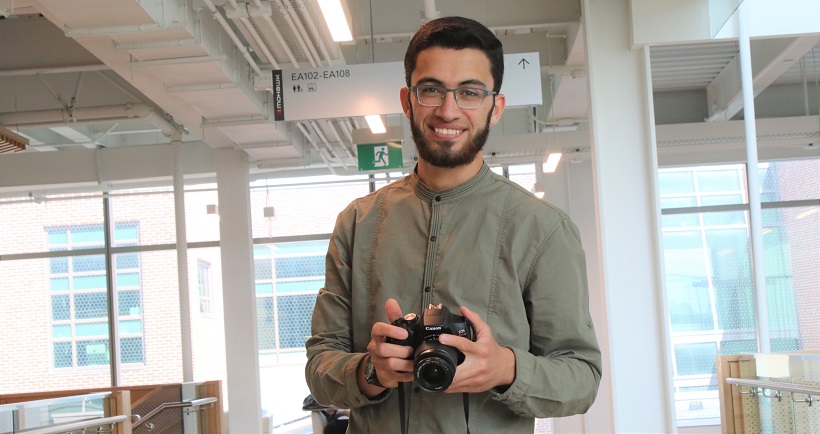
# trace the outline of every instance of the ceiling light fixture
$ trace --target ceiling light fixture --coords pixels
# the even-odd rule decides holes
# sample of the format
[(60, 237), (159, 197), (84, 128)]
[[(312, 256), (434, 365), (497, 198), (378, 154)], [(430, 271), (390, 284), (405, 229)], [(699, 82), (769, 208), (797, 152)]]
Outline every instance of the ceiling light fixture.
[(372, 133), (375, 134), (382, 134), (386, 132), (386, 129), (380, 115), (366, 115), (365, 118), (369, 126)]
[(544, 173), (554, 173), (560, 160), (562, 155), (561, 153), (550, 153), (547, 160), (544, 164), (542, 168)]
[(341, 0), (318, 0), (319, 5), (326, 23), (330, 31), (332, 39), (337, 42), (350, 41), (353, 39), (342, 5)]

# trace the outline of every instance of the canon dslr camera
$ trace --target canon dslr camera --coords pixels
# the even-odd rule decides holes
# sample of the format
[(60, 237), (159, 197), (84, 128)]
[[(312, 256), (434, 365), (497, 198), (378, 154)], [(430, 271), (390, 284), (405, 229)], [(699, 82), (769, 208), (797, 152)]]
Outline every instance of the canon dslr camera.
[(414, 313), (410, 313), (394, 321), (393, 325), (406, 329), (408, 333), (407, 339), (403, 340), (388, 338), (388, 342), (405, 346), (415, 347), (414, 364), (414, 376), (417, 383), (422, 389), (432, 392), (439, 392), (448, 388), (452, 382), (456, 371), (456, 366), (463, 362), (464, 354), (455, 348), (439, 342), (439, 335), (444, 334), (451, 334), (461, 336), (476, 341), (476, 333), (471, 323), (464, 316), (452, 314), (445, 306), (431, 304), (424, 312), (420, 318)]

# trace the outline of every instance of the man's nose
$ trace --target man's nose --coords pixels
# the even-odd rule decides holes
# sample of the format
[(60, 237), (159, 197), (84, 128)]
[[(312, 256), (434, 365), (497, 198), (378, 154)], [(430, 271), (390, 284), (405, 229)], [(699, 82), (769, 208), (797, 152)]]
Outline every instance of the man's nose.
[(450, 118), (457, 117), (460, 111), (456, 99), (455, 92), (450, 91), (445, 93), (443, 101), (437, 110), (443, 118)]

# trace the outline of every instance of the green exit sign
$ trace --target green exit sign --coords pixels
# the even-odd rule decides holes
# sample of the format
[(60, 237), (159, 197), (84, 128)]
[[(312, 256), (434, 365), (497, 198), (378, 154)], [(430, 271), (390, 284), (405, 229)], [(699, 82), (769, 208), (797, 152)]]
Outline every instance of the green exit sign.
[(367, 144), (361, 144), (357, 145), (358, 161), (358, 167), (359, 171), (370, 171), (375, 170), (403, 168), (401, 141), (392, 141), (390, 142)]

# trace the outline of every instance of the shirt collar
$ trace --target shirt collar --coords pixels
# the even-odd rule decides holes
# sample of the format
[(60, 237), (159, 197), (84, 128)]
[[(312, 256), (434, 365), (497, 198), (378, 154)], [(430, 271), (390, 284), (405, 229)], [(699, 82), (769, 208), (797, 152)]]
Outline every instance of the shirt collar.
[(414, 189), (417, 196), (429, 203), (437, 198), (437, 201), (447, 201), (459, 198), (467, 194), (476, 188), (481, 182), (489, 177), (491, 170), (487, 164), (484, 162), (477, 174), (467, 181), (451, 189), (443, 191), (436, 191), (428, 187), (419, 179), (415, 168), (409, 177), (414, 184)]

